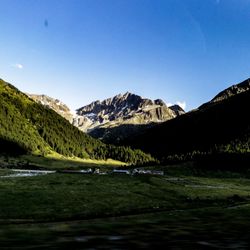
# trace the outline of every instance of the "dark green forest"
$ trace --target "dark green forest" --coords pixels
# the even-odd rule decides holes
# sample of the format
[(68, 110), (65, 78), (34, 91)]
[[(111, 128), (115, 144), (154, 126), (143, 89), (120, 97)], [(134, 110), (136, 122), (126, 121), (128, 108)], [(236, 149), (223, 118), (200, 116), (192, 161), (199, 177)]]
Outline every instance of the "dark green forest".
[(98, 127), (87, 133), (96, 139), (100, 138), (105, 143), (117, 145), (119, 145), (125, 140), (130, 137), (137, 136), (144, 133), (147, 129), (152, 127), (156, 125), (156, 123), (152, 123), (148, 124), (123, 124), (118, 126), (110, 127)]
[(249, 154), (250, 150), (250, 118), (249, 114), (250, 100), (250, 89), (224, 100), (200, 108), (148, 129), (141, 135), (128, 138), (120, 142), (121, 145), (129, 145), (135, 148), (139, 148), (144, 151), (153, 154), (151, 155), (166, 163), (170, 160), (188, 160), (193, 159), (198, 155), (225, 154)]
[(43, 155), (47, 155), (50, 151), (54, 151), (65, 156), (76, 156), (81, 158), (102, 159), (106, 159), (110, 158), (133, 164), (140, 164), (153, 161), (155, 160), (149, 155), (144, 153), (140, 150), (133, 150), (129, 147), (117, 147), (105, 144), (80, 131), (66, 120), (52, 110), (31, 100), (28, 96), (21, 92), (12, 85), (0, 79), (0, 152), (7, 154), (16, 154), (33, 153)]

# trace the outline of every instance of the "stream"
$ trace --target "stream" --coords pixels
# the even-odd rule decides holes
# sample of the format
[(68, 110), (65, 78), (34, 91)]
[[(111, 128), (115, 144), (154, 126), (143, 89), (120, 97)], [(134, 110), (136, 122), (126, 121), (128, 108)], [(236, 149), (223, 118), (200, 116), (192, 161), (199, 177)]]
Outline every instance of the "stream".
[(7, 178), (24, 177), (30, 177), (35, 176), (49, 174), (57, 172), (55, 171), (49, 171), (37, 170), (33, 170), (17, 169), (9, 169), (8, 172), (8, 174), (0, 175), (0, 178)]

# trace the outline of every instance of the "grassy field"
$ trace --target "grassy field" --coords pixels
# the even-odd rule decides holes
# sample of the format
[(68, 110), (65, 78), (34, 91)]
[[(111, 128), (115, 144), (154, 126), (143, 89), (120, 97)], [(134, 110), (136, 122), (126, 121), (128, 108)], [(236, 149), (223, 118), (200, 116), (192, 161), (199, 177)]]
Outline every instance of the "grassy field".
[(101, 160), (83, 159), (75, 157), (74, 158), (66, 157), (55, 153), (48, 155), (45, 157), (33, 155), (24, 155), (17, 157), (0, 157), (0, 166), (8, 168), (23, 168), (55, 170), (68, 169), (76, 169), (74, 170), (89, 168), (99, 168), (108, 169), (122, 166), (126, 166), (126, 164), (122, 162), (111, 159), (105, 160)]
[[(60, 174), (50, 174), (41, 176), (12, 178), (0, 178), (0, 235), (1, 249), (18, 246), (24, 249), (34, 246), (43, 248), (50, 247), (61, 249), (73, 246), (77, 249), (87, 248), (108, 249), (112, 248), (127, 249), (133, 247), (142, 248), (147, 246), (154, 247), (169, 243), (175, 250), (177, 246), (187, 246), (197, 249), (209, 249), (213, 247), (221, 248), (226, 247), (230, 249), (234, 246), (238, 249), (246, 249), (248, 245), (248, 238), (245, 234), (250, 228), (248, 221), (250, 217), (250, 180), (242, 175), (231, 173), (222, 178), (220, 173), (211, 176), (207, 173), (193, 175), (186, 169), (181, 175), (178, 168), (174, 169), (166, 170), (167, 175), (158, 177), (154, 176), (88, 175)], [(0, 176), (8, 175), (8, 170), (1, 170)], [(215, 241), (217, 236), (221, 237), (222, 241)]]

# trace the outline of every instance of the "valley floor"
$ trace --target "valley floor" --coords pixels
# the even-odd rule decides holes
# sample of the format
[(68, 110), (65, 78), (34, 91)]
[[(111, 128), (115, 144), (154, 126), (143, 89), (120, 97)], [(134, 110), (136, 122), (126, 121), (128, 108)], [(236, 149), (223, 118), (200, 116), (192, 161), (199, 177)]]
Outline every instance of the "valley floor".
[(50, 223), (34, 223), (5, 225), (0, 227), (0, 235), (1, 249), (249, 249), (250, 243), (249, 234), (250, 226), (248, 222), (250, 218), (250, 203), (238, 206), (230, 207), (220, 207), (180, 210), (176, 210), (165, 212), (127, 216), (113, 217), (109, 218)]
[(66, 157), (56, 153), (53, 153), (45, 157), (34, 155), (23, 155), (16, 157), (0, 156), (0, 169), (11, 168), (9, 169), (18, 168), (38, 170), (64, 170), (66, 169), (75, 170), (91, 168), (97, 168), (108, 169), (116, 167), (125, 166), (126, 164), (122, 162), (111, 159), (105, 160), (82, 159), (75, 157)]
[[(152, 248), (159, 247), (164, 244), (173, 249), (248, 249), (250, 245), (248, 234), (250, 230), (250, 180), (243, 175), (228, 173), (223, 176), (207, 173), (202, 175), (192, 174), (183, 170), (183, 174), (176, 170), (170, 169), (165, 176), (147, 176), (107, 175), (103, 176), (93, 175), (51, 174), (31, 177), (9, 178), (0, 178), (0, 235), (1, 249), (9, 249), (18, 247), (18, 249), (43, 249), (47, 248), (60, 249), (111, 249)], [(0, 175), (6, 175), (8, 170), (0, 171)]]

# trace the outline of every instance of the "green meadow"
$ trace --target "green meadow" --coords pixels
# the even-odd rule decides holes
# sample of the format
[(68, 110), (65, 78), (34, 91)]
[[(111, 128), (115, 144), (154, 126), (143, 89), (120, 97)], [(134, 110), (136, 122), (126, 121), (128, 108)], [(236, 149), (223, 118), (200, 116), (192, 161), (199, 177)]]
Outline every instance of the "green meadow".
[[(222, 177), (220, 172), (196, 172), (191, 167), (165, 167), (165, 176), (94, 175), (63, 174), (57, 173), (31, 177), (20, 177), (12, 178), (6, 177), (12, 172), (6, 169), (0, 171), (0, 235), (1, 249), (6, 249), (18, 247), (23, 249), (52, 247), (56, 249), (66, 249), (71, 246), (75, 249), (91, 248), (100, 249), (128, 249), (134, 246), (138, 248), (149, 247), (158, 247), (162, 244), (169, 244), (175, 249), (179, 247), (189, 247), (197, 249), (224, 248), (239, 248), (246, 249), (248, 245), (248, 238), (246, 234), (250, 228), (248, 221), (250, 214), (250, 180), (246, 174), (233, 173), (229, 172)], [(218, 236), (222, 240), (216, 240)]]

